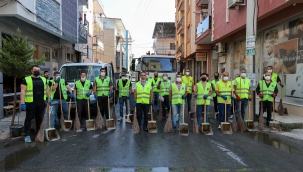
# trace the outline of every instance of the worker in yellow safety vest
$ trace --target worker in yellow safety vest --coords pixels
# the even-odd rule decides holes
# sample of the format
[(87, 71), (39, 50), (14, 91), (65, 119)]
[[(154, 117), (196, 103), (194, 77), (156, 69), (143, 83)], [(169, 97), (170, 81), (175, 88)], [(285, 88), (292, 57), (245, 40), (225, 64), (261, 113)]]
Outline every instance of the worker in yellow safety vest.
[(192, 93), (193, 89), (194, 81), (192, 76), (190, 76), (190, 70), (187, 68), (185, 71), (185, 76), (182, 76), (182, 83), (184, 83), (186, 85), (187, 89), (187, 94), (186, 103), (187, 101), (188, 115), (190, 111), (191, 113), (191, 105)]
[(165, 72), (162, 76), (162, 80), (160, 82), (157, 87), (160, 91), (160, 95), (159, 100), (160, 98), (160, 103), (162, 103), (162, 109), (159, 110), (162, 110), (163, 120), (167, 119), (166, 118), (166, 108), (170, 109), (169, 100), (169, 93), (171, 89), (171, 82), (168, 78), (168, 74), (166, 73)]
[(222, 80), (220, 79), (219, 78), (219, 74), (220, 73), (216, 72), (214, 74), (214, 80), (211, 81), (213, 93), (212, 94), (214, 105), (215, 115), (215, 119), (219, 120), (217, 119), (219, 119), (218, 116), (219, 113), (218, 109), (218, 105), (217, 96), (215, 91), (216, 83)]
[(122, 72), (121, 76), (121, 80), (120, 78), (117, 83), (117, 87), (116, 87), (119, 93), (119, 98), (120, 114), (120, 118), (119, 116), (118, 121), (121, 121), (123, 118), (123, 107), (125, 103), (126, 109), (126, 113), (128, 112), (127, 99), (129, 99), (130, 98), (130, 94), (132, 89), (130, 80), (127, 79), (126, 74), (125, 72)]
[[(278, 74), (274, 72), (273, 71), (273, 67), (272, 66), (268, 66), (267, 68), (267, 72), (271, 73), (271, 80), (277, 82), (283, 89), (284, 86), (281, 82), (281, 80)], [(263, 80), (265, 80), (265, 73), (263, 76)]]

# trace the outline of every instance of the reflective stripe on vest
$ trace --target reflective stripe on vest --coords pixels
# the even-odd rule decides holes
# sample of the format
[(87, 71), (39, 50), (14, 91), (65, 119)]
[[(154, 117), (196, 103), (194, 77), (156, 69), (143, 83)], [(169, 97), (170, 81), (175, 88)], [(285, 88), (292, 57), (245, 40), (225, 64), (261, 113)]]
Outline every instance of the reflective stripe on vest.
[(270, 87), (267, 87), (266, 82), (267, 81), (262, 80), (260, 82), (259, 80), (260, 92), (262, 95), (263, 93), (263, 98), (260, 99), (260, 101), (266, 101), (266, 100), (271, 102), (275, 99), (272, 96), (273, 93), (274, 95), (274, 91), (277, 84), (277, 82), (272, 81), (269, 86)]
[(96, 84), (96, 91), (98, 96), (107, 96), (109, 95), (110, 87), (110, 79), (109, 77), (105, 77), (102, 83), (102, 79), (101, 81), (100, 77), (97, 77), (95, 78)]
[(87, 97), (86, 94), (88, 91), (89, 93), (91, 82), (90, 80), (86, 80), (84, 84), (84, 86), (83, 86), (81, 81), (79, 79), (77, 82), (76, 80), (77, 95), (76, 94), (77, 99), (82, 100), (80, 99), (85, 99), (87, 100), (91, 98), (89, 97)]
[[(159, 81), (160, 81), (162, 80), (158, 77), (156, 81), (155, 81), (153, 77), (152, 79), (152, 83), (153, 89), (152, 89), (154, 93), (158, 93), (159, 91), (159, 89), (157, 88)], [(149, 82), (149, 81), (148, 80), (148, 82)]]
[[(63, 96), (62, 94), (64, 100), (68, 99), (67, 98), (67, 92), (65, 82), (65, 80), (61, 78), (60, 81), (60, 85), (62, 92)], [(52, 91), (51, 96), (52, 100), (54, 97), (54, 95), (56, 91), (56, 89)], [(49, 81), (52, 82), (52, 85), (56, 84), (55, 83), (55, 81), (51, 80), (53, 81)]]
[[(33, 102), (33, 83), (32, 78), (31, 76), (27, 76), (26, 78), (25, 76), (25, 80), (27, 84), (27, 88), (26, 86), (24, 101), (27, 103), (29, 103)], [(46, 83), (46, 79), (44, 77), (40, 77), (42, 80), (44, 84), (44, 100), (46, 100), (46, 87), (47, 87)]]
[[(204, 95), (206, 94), (208, 95), (210, 91), (211, 87), (211, 84), (207, 82), (205, 88), (203, 86), (202, 82), (200, 82), (196, 84), (197, 88), (197, 92), (196, 105), (204, 105)], [(206, 101), (206, 105), (210, 105), (210, 101), (209, 96)]]
[(235, 80), (237, 84), (236, 89), (236, 94), (242, 99), (246, 98), (247, 100), (249, 96), (249, 95), (250, 79), (246, 78), (245, 77), (245, 82), (244, 84), (244, 79), (241, 78), (241, 77), (237, 77), (239, 78), (235, 78), (237, 79)]
[(142, 86), (140, 81), (136, 83), (136, 103), (149, 104), (150, 104), (150, 99), (151, 95), (150, 94), (151, 84), (147, 83), (145, 85), (143, 90), (143, 86)]
[(187, 92), (187, 93), (191, 94), (192, 92), (193, 78), (194, 77), (189, 76), (189, 80), (188, 82), (187, 76), (182, 76), (182, 83), (186, 84)]
[(172, 104), (183, 104), (182, 94), (183, 95), (185, 95), (186, 89), (186, 84), (182, 83), (180, 90), (178, 88), (176, 83), (173, 83), (172, 86)]
[(160, 85), (160, 90), (161, 96), (164, 96), (169, 95), (170, 87), (171, 83), (170, 82), (172, 81), (168, 80), (167, 79), (166, 84), (165, 86), (163, 80)]
[[(222, 80), (220, 78), (218, 81), (214, 80), (211, 81), (212, 85), (215, 87), (216, 87), (216, 83)], [(212, 96), (215, 97), (216, 95), (215, 91), (213, 91)]]
[(218, 99), (218, 103), (223, 103), (225, 102), (230, 103), (231, 101), (231, 93), (233, 86), (232, 81), (227, 81), (226, 83), (222, 81), (218, 82), (217, 83), (217, 84), (219, 88), (217, 91), (222, 95), (223, 95), (227, 96), (227, 100), (226, 101), (221, 97), (216, 98)]
[(128, 96), (130, 92), (130, 82), (128, 79), (127, 82), (123, 88), (123, 82), (121, 78), (118, 82), (119, 90), (119, 97)]

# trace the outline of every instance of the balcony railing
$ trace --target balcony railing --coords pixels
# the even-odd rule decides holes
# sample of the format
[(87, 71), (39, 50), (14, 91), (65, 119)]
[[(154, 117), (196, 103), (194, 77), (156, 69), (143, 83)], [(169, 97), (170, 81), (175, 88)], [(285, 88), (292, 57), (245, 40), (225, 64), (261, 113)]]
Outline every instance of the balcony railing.
[(182, 43), (178, 48), (177, 50), (177, 54), (184, 52), (184, 43)]
[(156, 54), (161, 55), (168, 55), (170, 52), (170, 55), (175, 55), (175, 50), (170, 50), (170, 48), (157, 48), (156, 50)]
[(196, 30), (196, 38), (197, 38), (203, 34), (205, 32), (210, 29), (211, 29), (211, 16), (209, 16), (205, 18), (202, 23), (199, 24)]
[(177, 30), (178, 30), (182, 27), (180, 26), (184, 26), (184, 17), (182, 17), (179, 21), (177, 26)]
[(79, 23), (79, 30), (78, 28), (79, 36), (79, 42), (83, 43), (87, 43), (88, 34), (88, 30), (87, 29), (83, 24)]
[(103, 22), (101, 22), (101, 19), (97, 17), (97, 15), (94, 17), (95, 21), (99, 27), (103, 30)]

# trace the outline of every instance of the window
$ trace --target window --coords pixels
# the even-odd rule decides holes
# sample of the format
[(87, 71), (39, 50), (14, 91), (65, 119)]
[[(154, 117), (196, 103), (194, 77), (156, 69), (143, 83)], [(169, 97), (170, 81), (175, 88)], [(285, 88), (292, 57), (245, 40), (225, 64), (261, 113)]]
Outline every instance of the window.
[(175, 50), (175, 43), (170, 43), (170, 50)]
[(50, 60), (50, 49), (48, 48), (43, 47), (43, 55), (47, 58), (44, 60), (49, 62)]
[(71, 57), (72, 59), (72, 55), (70, 53), (66, 53), (66, 61), (72, 61)]
[(55, 51), (55, 49), (52, 53), (52, 59), (57, 60), (58, 60), (58, 51)]

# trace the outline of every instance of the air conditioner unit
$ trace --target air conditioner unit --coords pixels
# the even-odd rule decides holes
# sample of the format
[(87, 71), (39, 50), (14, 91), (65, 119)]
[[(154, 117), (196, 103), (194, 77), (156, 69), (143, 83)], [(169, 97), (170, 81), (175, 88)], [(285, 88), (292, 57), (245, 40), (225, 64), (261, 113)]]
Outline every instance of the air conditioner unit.
[(238, 6), (241, 5), (245, 5), (245, 0), (228, 0), (228, 8), (230, 9), (234, 9)]
[(216, 44), (216, 53), (225, 53), (226, 52), (225, 43), (221, 42), (220, 42)]

